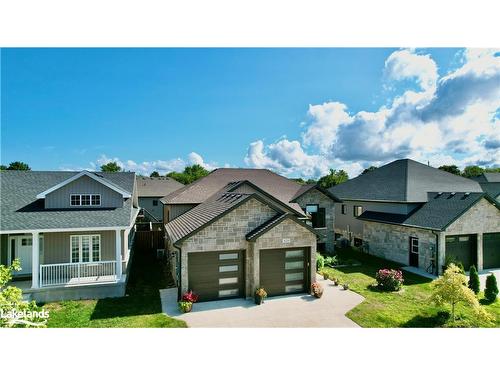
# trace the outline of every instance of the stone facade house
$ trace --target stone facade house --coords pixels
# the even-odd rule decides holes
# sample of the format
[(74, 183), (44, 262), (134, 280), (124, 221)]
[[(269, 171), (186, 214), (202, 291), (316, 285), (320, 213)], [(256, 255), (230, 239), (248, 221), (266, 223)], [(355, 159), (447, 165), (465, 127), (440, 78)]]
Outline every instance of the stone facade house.
[(14, 273), (14, 284), (22, 289), (25, 297), (41, 302), (54, 300), (100, 298), (124, 296), (128, 272), (131, 247), (134, 237), (134, 223), (139, 210), (134, 173), (126, 172), (117, 173), (12, 171), (0, 171), (1, 193), (0, 198), (0, 263), (9, 266), (15, 258), (20, 260), (22, 269)]
[(473, 263), (479, 270), (500, 268), (500, 208), (497, 201), (483, 191), (477, 182), (407, 159), (398, 160), (334, 187), (330, 191), (343, 200), (342, 204), (336, 205), (335, 229), (338, 239), (359, 247), (372, 254), (407, 265), (418, 268), (428, 273), (439, 274), (446, 263), (453, 261), (462, 263), (467, 270)]
[(307, 291), (315, 280), (316, 252), (318, 248), (333, 249), (334, 202), (338, 200), (330, 193), (314, 185), (305, 186), (266, 170), (221, 168), (212, 172), (207, 176), (163, 198), (165, 230), (168, 250), (176, 261), (175, 273), (180, 293), (192, 290), (200, 295), (201, 301), (235, 297), (251, 297), (257, 287), (264, 287), (270, 296)]

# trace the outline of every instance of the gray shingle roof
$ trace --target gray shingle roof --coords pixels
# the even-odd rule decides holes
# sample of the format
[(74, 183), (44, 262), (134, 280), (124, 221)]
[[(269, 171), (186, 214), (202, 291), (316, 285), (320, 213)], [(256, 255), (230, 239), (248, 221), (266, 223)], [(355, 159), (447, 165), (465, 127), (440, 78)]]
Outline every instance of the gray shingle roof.
[(488, 194), (494, 199), (495, 199), (500, 202), (500, 182), (489, 182), (487, 183), (480, 183), (480, 185), (484, 192)]
[(303, 186), (289, 179), (265, 169), (224, 168), (220, 168), (213, 171), (207, 176), (200, 179), (162, 198), (162, 202), (169, 204), (195, 204), (202, 203), (225, 186), (232, 182), (247, 180), (259, 188), (280, 201), (294, 210), (301, 213), (303, 212), (298, 203), (291, 203), (292, 199)]
[(163, 197), (183, 187), (183, 184), (169, 177), (152, 177), (136, 176), (137, 188), (137, 192), (139, 197)]
[[(132, 198), (125, 199), (123, 207), (112, 209), (105, 208), (48, 210), (44, 209), (43, 200), (37, 199), (36, 195), (56, 185), (80, 172), (73, 172), (15, 171), (1, 171), (0, 176), (0, 230), (4, 231), (15, 230), (36, 230), (64, 228), (108, 227), (117, 226), (129, 226), (137, 209), (132, 206)], [(131, 172), (107, 173), (98, 171), (97, 175), (126, 191), (133, 193), (134, 187), (135, 174)]]
[(362, 215), (358, 217), (361, 220), (381, 222), (406, 226), (417, 227), (436, 230), (443, 230), (484, 197), (488, 199), (491, 203), (495, 203), (485, 193), (443, 193), (433, 192), (429, 194), (428, 201), (412, 212), (407, 215), (401, 215), (370, 211), (365, 211)]
[(500, 183), (500, 173), (496, 173), (488, 172), (487, 173), (483, 173), (482, 175), (474, 177), (471, 177), (471, 179), (480, 183)]
[(341, 199), (386, 201), (399, 202), (425, 202), (427, 198), (427, 193), (435, 191), (440, 192), (482, 192), (481, 188), (477, 182), (419, 163), (410, 159), (400, 159), (333, 187), (329, 191)]

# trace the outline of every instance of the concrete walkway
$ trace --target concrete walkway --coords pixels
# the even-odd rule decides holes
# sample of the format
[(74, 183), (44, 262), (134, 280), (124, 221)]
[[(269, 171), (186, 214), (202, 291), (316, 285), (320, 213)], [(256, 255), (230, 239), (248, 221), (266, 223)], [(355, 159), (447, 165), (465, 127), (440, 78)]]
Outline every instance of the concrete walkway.
[(258, 327), (262, 328), (273, 327), (356, 327), (359, 326), (344, 315), (365, 299), (352, 291), (345, 291), (340, 287), (335, 287), (331, 281), (320, 281), (324, 288), (323, 298), (318, 299), (306, 294), (268, 298), (263, 305), (258, 306), (250, 299), (233, 299), (218, 301), (198, 303), (194, 304), (192, 312), (185, 314), (179, 312), (176, 299), (177, 295), (169, 290), (161, 291), (163, 312), (170, 316), (186, 321), (189, 327), (209, 328), (216, 327), (238, 327), (243, 328)]

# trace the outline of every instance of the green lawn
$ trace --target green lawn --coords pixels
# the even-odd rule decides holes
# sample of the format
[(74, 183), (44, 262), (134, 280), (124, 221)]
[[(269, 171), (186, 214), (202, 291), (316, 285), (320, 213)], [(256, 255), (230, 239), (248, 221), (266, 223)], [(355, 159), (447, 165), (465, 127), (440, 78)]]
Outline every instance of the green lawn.
[(96, 300), (67, 301), (48, 303), (43, 306), (50, 312), (48, 327), (73, 328), (153, 328), (186, 327), (186, 322), (171, 318), (162, 313), (159, 294), (159, 289), (167, 287), (171, 281), (165, 266), (156, 261), (152, 254), (137, 250), (135, 253), (127, 289), (127, 296), (119, 298), (111, 298)]
[[(352, 266), (335, 269), (328, 268), (322, 269), (330, 275), (337, 277), (342, 282), (347, 282), (352, 290), (365, 297), (365, 301), (346, 314), (351, 319), (363, 327), (441, 327), (446, 326), (446, 319), (448, 315), (446, 308), (439, 308), (428, 302), (431, 293), (430, 280), (404, 271), (404, 286), (400, 292), (381, 292), (371, 286), (376, 285), (375, 276), (376, 271), (381, 268), (398, 268), (402, 266), (395, 263), (370, 256), (349, 249), (341, 251), (340, 258), (356, 258), (363, 264), (359, 266)], [(460, 317), (459, 325), (469, 327), (481, 327), (485, 325), (475, 319), (470, 308), (460, 306), (457, 311)], [(488, 305), (482, 301), (486, 309), (495, 316), (496, 320), (495, 326), (500, 327), (500, 301), (497, 300), (494, 304)]]

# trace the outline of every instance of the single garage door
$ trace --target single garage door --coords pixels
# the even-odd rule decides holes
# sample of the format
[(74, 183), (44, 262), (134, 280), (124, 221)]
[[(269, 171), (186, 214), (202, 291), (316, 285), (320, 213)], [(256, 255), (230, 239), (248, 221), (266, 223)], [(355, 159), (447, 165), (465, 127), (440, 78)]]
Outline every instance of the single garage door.
[(269, 296), (303, 292), (308, 290), (309, 280), (309, 249), (304, 248), (302, 249), (283, 249), (261, 250), (260, 255), (260, 286), (266, 290)]
[(188, 288), (200, 296), (199, 301), (206, 301), (229, 298), (244, 297), (245, 285), (245, 268), (244, 270), (245, 251), (241, 250), (236, 250), (232, 251), (193, 253), (188, 253)]
[(500, 268), (500, 233), (483, 233), (483, 268), (485, 269), (496, 268)]
[(471, 265), (474, 264), (477, 268), (477, 244), (476, 235), (459, 235), (457, 236), (446, 236), (446, 259), (449, 259), (460, 262), (463, 264), (465, 271), (468, 271)]

